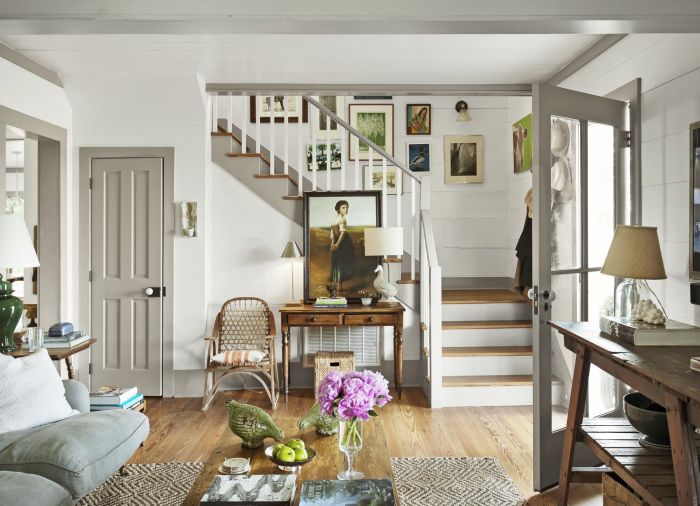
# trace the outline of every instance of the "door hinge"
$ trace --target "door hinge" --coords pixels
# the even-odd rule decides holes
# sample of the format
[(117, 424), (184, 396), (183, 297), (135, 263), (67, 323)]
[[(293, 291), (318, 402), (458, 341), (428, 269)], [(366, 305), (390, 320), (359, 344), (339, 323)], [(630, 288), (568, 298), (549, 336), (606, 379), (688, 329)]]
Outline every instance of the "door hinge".
[(631, 147), (631, 131), (623, 131), (621, 132), (622, 136), (622, 147)]
[(91, 375), (93, 370), (92, 363), (89, 363), (88, 366), (88, 371), (89, 375)]
[(92, 190), (93, 188), (93, 179), (91, 176), (89, 179), (89, 189)]
[(89, 282), (91, 283), (93, 279), (93, 271), (91, 270), (89, 270)]

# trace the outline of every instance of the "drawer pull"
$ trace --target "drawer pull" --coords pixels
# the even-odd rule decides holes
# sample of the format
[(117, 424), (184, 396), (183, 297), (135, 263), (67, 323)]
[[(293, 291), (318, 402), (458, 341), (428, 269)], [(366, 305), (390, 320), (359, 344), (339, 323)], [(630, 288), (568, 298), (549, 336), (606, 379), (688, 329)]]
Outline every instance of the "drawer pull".
[(317, 320), (318, 319), (314, 316), (311, 316), (307, 318), (307, 321), (312, 322), (310, 323), (315, 323)]
[(372, 316), (370, 316), (369, 318), (368, 316), (368, 321), (369, 323), (373, 323), (375, 320), (376, 319)]

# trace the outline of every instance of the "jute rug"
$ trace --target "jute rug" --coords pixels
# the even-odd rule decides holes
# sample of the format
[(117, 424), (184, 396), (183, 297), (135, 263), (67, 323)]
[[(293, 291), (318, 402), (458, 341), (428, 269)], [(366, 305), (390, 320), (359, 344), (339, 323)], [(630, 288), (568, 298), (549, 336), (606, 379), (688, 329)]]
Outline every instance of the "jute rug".
[(447, 505), (478, 506), (516, 506), (524, 504), (524, 497), (494, 457), (473, 458), (469, 457), (443, 457), (441, 458), (391, 458), (391, 464), (400, 504), (404, 506), (440, 506)]
[(124, 475), (117, 473), (95, 490), (80, 501), (77, 506), (180, 506), (186, 497), (198, 474), (204, 467), (204, 463), (180, 463), (175, 462), (159, 464), (136, 464), (126, 465)]

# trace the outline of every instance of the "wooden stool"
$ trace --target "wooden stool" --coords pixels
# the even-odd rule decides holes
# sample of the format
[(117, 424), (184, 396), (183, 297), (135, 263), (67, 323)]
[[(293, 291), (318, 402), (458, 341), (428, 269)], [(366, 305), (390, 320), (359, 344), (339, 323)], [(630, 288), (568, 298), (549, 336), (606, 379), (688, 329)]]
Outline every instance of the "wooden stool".
[(314, 390), (316, 394), (318, 384), (330, 371), (343, 372), (355, 371), (355, 361), (354, 352), (350, 351), (332, 352), (324, 351), (320, 351), (315, 354), (314, 363)]

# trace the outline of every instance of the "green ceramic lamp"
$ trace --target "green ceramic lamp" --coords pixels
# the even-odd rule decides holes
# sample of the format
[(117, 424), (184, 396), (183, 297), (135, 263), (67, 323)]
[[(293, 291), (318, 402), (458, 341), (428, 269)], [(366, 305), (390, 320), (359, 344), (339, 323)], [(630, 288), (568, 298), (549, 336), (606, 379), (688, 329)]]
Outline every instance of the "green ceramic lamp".
[(22, 300), (12, 295), (11, 283), (3, 279), (2, 272), (7, 268), (26, 268), (39, 266), (39, 262), (23, 218), (17, 215), (0, 215), (0, 353), (10, 352), (15, 350), (13, 335), (22, 313), (23, 307)]

